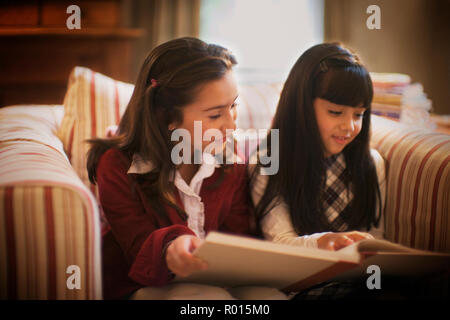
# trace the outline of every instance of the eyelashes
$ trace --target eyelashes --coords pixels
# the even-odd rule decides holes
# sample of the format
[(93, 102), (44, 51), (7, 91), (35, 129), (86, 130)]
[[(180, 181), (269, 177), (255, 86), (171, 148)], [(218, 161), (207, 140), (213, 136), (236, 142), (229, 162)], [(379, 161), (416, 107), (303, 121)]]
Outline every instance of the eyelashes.
[(328, 112), (333, 115), (340, 115), (343, 113), (338, 111), (329, 110)]
[[(220, 118), (221, 114), (222, 113), (217, 113), (219, 114), (212, 115), (208, 117), (209, 119), (214, 120)], [(235, 108), (238, 104), (237, 102), (236, 102), (232, 104), (230, 109), (231, 109)]]
[[(339, 116), (343, 114), (342, 113), (341, 111), (328, 110), (328, 113), (335, 116)], [(355, 114), (356, 117), (361, 118), (364, 116), (364, 113), (359, 113)]]

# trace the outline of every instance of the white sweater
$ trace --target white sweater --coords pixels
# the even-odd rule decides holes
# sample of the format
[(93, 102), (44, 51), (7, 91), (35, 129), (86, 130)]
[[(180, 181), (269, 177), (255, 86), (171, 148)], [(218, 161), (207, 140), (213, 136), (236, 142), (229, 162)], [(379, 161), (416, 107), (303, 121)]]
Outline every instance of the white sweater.
[[(316, 233), (309, 235), (299, 236), (295, 231), (290, 218), (288, 208), (284, 202), (280, 202), (261, 220), (261, 227), (264, 237), (269, 240), (280, 243), (317, 248), (317, 241), (320, 237), (329, 232)], [(375, 149), (371, 149), (371, 154), (375, 164), (377, 173), (381, 196), (382, 209), (384, 208), (386, 187), (384, 159), (381, 156)], [(251, 186), (251, 194), (254, 205), (257, 205), (263, 194), (267, 184), (268, 176), (264, 175), (257, 175)], [(369, 232), (376, 238), (383, 238), (384, 230), (384, 215), (382, 211), (379, 227)], [(250, 172), (254, 169), (255, 165), (249, 165)]]

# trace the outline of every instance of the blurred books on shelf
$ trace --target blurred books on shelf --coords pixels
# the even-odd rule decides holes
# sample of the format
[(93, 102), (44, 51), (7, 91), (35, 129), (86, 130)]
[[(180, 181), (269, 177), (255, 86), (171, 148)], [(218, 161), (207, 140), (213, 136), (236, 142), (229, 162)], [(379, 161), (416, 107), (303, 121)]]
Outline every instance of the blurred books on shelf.
[(422, 84), (418, 83), (411, 83), (411, 79), (409, 75), (397, 73), (370, 73), (373, 82), (374, 94), (372, 105), (372, 113), (378, 115), (390, 118), (405, 123), (430, 129), (435, 129), (435, 124), (430, 117), (430, 112), (432, 104), (431, 101), (424, 92)]

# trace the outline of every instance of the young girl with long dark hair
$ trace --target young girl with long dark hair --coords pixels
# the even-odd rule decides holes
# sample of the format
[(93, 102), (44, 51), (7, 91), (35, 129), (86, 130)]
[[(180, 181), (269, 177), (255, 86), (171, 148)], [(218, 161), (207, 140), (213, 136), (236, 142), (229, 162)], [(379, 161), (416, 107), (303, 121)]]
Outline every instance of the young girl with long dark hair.
[[(232, 68), (236, 63), (234, 56), (224, 48), (193, 38), (181, 38), (164, 43), (156, 48), (149, 54), (142, 67), (133, 94), (119, 125), (116, 135), (111, 138), (92, 140), (87, 164), (90, 180), (98, 185), (100, 202), (109, 226), (103, 231), (103, 278), (105, 298), (162, 299), (243, 299), (286, 298), (280, 291), (269, 288), (245, 288), (233, 292), (217, 287), (203, 285), (172, 283), (174, 276), (182, 277), (207, 267), (206, 263), (195, 257), (192, 252), (201, 242), (208, 231), (217, 230), (246, 235), (253, 235), (249, 210), (249, 195), (245, 166), (236, 164), (221, 165), (217, 160), (218, 154), (203, 153), (210, 142), (195, 143), (196, 136), (209, 129), (215, 129), (223, 134), (224, 140), (215, 142), (224, 147), (229, 130), (235, 129), (235, 101), (238, 94)], [(174, 161), (172, 151), (179, 142), (174, 142), (172, 133), (178, 129), (189, 133), (192, 142), (183, 151), (183, 159), (195, 159), (195, 153), (203, 154), (203, 162), (185, 161), (181, 163)], [(198, 120), (203, 131), (199, 132), (194, 125)]]
[(385, 181), (383, 160), (377, 151), (369, 148), (371, 103), (373, 94), (372, 83), (369, 73), (354, 54), (337, 44), (319, 44), (305, 51), (292, 68), (282, 91), (272, 127), (279, 130), (279, 141), (272, 141), (268, 135), (268, 151), (272, 143), (279, 143), (279, 171), (273, 175), (261, 175), (262, 164), (252, 167), (252, 196), (262, 232), (267, 239), (282, 243), (334, 250), (339, 249), (359, 240), (373, 237), (366, 230), (378, 237), (382, 236), (382, 215)]

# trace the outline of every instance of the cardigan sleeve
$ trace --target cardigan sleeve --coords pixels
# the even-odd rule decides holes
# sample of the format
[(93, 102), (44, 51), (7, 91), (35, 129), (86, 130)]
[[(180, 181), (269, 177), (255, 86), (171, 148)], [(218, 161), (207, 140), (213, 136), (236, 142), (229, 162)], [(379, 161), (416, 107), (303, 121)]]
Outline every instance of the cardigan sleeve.
[(123, 253), (130, 267), (128, 275), (133, 281), (146, 286), (162, 286), (172, 279), (162, 252), (165, 244), (183, 234), (194, 234), (191, 230), (184, 225), (176, 224), (161, 228), (156, 224), (155, 212), (146, 212), (144, 206), (137, 193), (133, 192), (131, 182), (127, 172), (130, 163), (119, 150), (111, 149), (102, 156), (97, 167), (97, 180), (100, 202), (113, 234)]

